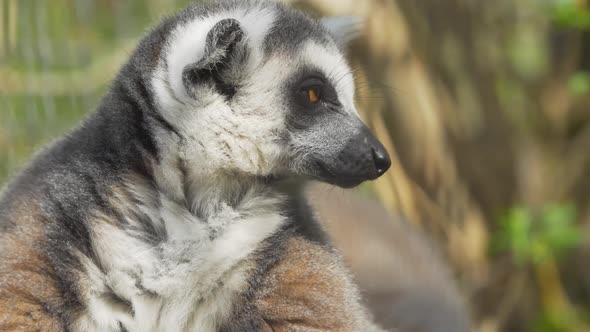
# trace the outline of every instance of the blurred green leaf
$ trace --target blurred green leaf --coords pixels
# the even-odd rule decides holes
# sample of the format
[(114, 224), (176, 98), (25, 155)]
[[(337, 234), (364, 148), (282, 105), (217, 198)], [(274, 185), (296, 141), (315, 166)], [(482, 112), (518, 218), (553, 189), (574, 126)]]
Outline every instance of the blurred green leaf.
[(590, 72), (582, 71), (577, 73), (571, 77), (568, 83), (569, 90), (572, 95), (578, 96), (590, 93)]
[(575, 206), (571, 205), (557, 205), (546, 207), (541, 218), (542, 226), (542, 230), (543, 242), (545, 242), (552, 248), (554, 253), (559, 254), (561, 251), (573, 248), (581, 244), (582, 240), (582, 234), (576, 225), (577, 213)]
[(561, 205), (557, 204), (545, 206), (538, 214), (525, 207), (517, 207), (510, 209), (500, 221), (500, 229), (496, 236), (495, 242), (500, 250), (509, 251), (513, 256), (516, 263), (521, 264), (537, 264), (551, 257), (557, 256), (566, 250), (577, 247), (582, 241), (582, 232), (576, 224), (577, 214), (575, 205)]
[(534, 80), (539, 78), (546, 72), (548, 65), (547, 51), (544, 37), (540, 35), (537, 31), (523, 28), (515, 34), (511, 38), (507, 48), (508, 58), (517, 73), (526, 80)]
[(573, 310), (572, 311), (560, 312), (546, 312), (534, 323), (534, 332), (580, 332), (579, 328), (584, 322), (588, 322), (589, 314), (581, 311)]
[(590, 29), (590, 10), (586, 7), (582, 6), (578, 1), (572, 0), (561, 0), (556, 3), (553, 9), (553, 18), (556, 23), (565, 27), (575, 28), (580, 29)]

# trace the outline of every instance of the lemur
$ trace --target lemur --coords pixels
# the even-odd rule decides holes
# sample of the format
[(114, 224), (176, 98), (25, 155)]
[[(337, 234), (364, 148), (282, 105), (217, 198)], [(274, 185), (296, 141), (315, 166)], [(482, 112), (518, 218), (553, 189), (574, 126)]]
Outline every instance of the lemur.
[(377, 331), (359, 300), (357, 288), (302, 199), (301, 188), (309, 178), (348, 188), (381, 176), (391, 165), (387, 152), (362, 121), (354, 106), (354, 78), (341, 49), (348, 36), (343, 20), (318, 21), (276, 2), (222, 0), (203, 5), (196, 4), (165, 20), (147, 34), (119, 72), (99, 106), (77, 128), (40, 152), (4, 190), (0, 199), (0, 331)]

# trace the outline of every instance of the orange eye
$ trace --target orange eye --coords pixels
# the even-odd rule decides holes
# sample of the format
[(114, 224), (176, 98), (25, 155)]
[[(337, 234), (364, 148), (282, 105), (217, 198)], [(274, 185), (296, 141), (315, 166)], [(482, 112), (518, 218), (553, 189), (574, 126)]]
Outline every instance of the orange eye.
[(315, 104), (316, 103), (319, 101), (319, 97), (318, 93), (315, 89), (311, 88), (309, 89), (308, 90), (308, 98), (310, 102)]

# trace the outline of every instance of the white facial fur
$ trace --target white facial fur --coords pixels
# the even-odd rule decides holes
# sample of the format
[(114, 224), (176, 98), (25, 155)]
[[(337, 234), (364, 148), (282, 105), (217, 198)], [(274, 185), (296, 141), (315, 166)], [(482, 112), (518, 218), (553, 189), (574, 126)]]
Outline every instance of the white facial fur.
[(188, 170), (196, 178), (214, 175), (221, 171), (231, 172), (238, 171), (254, 175), (271, 173), (271, 167), (281, 155), (274, 142), (279, 139), (278, 133), (283, 127), (279, 112), (274, 112), (270, 105), (277, 104), (276, 96), (272, 92), (271, 87), (262, 80), (258, 82), (263, 84), (244, 86), (234, 100), (227, 102), (224, 97), (209, 87), (202, 87), (195, 97), (189, 96), (182, 81), (182, 72), (187, 65), (197, 62), (203, 56), (207, 35), (211, 28), (222, 19), (231, 18), (237, 19), (245, 32), (250, 55), (246, 64), (241, 70), (244, 77), (251, 77), (251, 81), (259, 79), (268, 69), (268, 65), (262, 67), (262, 41), (274, 22), (274, 14), (268, 9), (227, 12), (196, 20), (176, 29), (165, 52), (167, 67), (163, 62), (152, 81), (162, 116), (180, 131), (183, 136), (182, 142), (170, 142), (170, 145), (180, 144), (180, 157), (187, 162)]
[[(284, 84), (302, 65), (310, 65), (321, 70), (334, 84), (345, 110), (356, 115), (354, 104), (354, 84), (350, 69), (335, 43), (323, 45), (310, 40), (303, 45), (297, 54), (274, 53), (265, 57), (263, 50), (264, 38), (272, 28), (276, 17), (270, 9), (262, 8), (223, 13), (197, 20), (177, 28), (165, 52), (166, 62), (161, 64), (152, 81), (159, 107), (164, 118), (177, 128), (184, 138), (179, 141), (175, 140), (165, 144), (178, 153), (180, 158), (185, 161), (191, 180), (201, 185), (203, 179), (212, 176), (232, 174), (263, 176), (285, 172), (291, 166), (290, 153), (282, 141), (286, 135), (286, 116), (289, 109), (282, 90)], [(240, 68), (239, 88), (237, 94), (229, 101), (209, 86), (200, 87), (193, 96), (189, 95), (182, 81), (182, 71), (188, 65), (196, 62), (204, 55), (204, 45), (209, 31), (216, 23), (225, 18), (236, 18), (245, 32), (249, 54), (245, 65)]]
[(358, 115), (354, 103), (355, 89), (354, 78), (345, 58), (335, 46), (329, 47), (311, 41), (305, 44), (301, 57), (301, 62), (311, 64), (317, 67), (324, 72), (328, 79), (331, 80), (338, 94), (340, 102), (344, 105), (344, 110), (351, 114)]

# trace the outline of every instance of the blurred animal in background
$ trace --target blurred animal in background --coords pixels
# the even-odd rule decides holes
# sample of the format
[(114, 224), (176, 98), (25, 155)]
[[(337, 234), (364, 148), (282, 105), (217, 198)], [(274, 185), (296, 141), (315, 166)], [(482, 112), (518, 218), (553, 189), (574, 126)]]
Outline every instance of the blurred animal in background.
[(450, 270), (431, 241), (418, 228), (399, 216), (395, 217), (391, 215), (376, 201), (349, 191), (344, 191), (321, 185), (313, 185), (307, 191), (307, 198), (317, 215), (334, 246), (340, 249), (346, 263), (351, 269), (360, 287), (363, 296), (377, 323), (386, 328), (407, 332), (470, 332), (470, 315), (453, 279)]
[(383, 175), (391, 164), (386, 150), (359, 118), (354, 105), (354, 80), (341, 50), (338, 30), (346, 26), (341, 19), (321, 23), (278, 3), (263, 1), (219, 1), (206, 5), (195, 5), (163, 21), (145, 37), (110, 87), (100, 106), (76, 129), (41, 152), (3, 192), (0, 202), (0, 330), (158, 331), (379, 331), (360, 301), (359, 292), (337, 254), (327, 242), (302, 195), (303, 185), (308, 178), (350, 188)]

